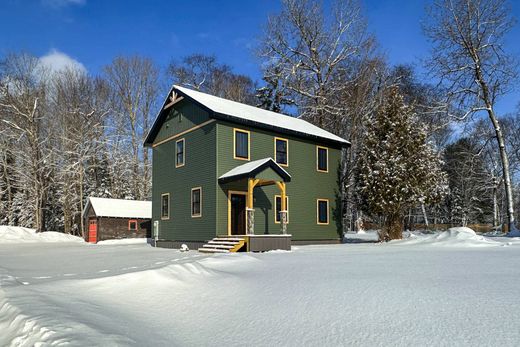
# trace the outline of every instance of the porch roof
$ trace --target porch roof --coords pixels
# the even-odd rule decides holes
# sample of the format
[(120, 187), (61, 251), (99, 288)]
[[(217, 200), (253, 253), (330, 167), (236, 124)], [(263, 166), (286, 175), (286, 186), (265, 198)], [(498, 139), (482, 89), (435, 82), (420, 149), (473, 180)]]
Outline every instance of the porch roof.
[(245, 164), (240, 165), (232, 169), (219, 177), (219, 182), (223, 183), (244, 178), (254, 178), (258, 174), (268, 169), (272, 169), (284, 182), (290, 182), (291, 178), (290, 174), (279, 165), (271, 158), (265, 158), (258, 160), (252, 161)]

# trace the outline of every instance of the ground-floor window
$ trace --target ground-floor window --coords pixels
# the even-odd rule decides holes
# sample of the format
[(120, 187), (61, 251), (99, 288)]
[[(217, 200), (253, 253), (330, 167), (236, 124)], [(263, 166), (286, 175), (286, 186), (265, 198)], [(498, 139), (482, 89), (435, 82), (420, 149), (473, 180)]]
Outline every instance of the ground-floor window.
[(195, 187), (197, 188), (192, 188), (191, 193), (191, 216), (194, 217), (201, 217), (202, 215), (202, 188), (200, 187)]
[[(281, 221), (281, 216), (280, 214), (282, 205), (281, 202), (281, 196), (279, 195), (275, 195), (275, 223), (280, 223)], [(289, 223), (289, 200), (287, 195), (286, 197), (286, 201), (287, 219), (287, 223)]]
[(170, 218), (170, 194), (168, 193), (166, 193), (161, 195), (161, 219), (166, 220)]
[(317, 224), (329, 224), (329, 200), (327, 199), (317, 199)]
[(128, 223), (128, 230), (131, 231), (137, 231), (137, 220), (129, 220)]

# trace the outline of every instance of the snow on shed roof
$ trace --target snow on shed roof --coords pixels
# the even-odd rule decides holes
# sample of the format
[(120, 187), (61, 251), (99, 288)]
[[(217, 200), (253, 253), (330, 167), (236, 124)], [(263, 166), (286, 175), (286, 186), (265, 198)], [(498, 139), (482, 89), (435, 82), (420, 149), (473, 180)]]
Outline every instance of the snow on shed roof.
[(106, 198), (89, 197), (85, 209), (84, 214), (88, 210), (88, 206), (91, 205), (95, 212), (96, 216), (101, 217), (133, 218), (150, 219), (152, 218), (152, 201), (142, 201)]
[(270, 167), (282, 177), (286, 181), (290, 181), (291, 177), (290, 174), (281, 167), (271, 158), (266, 158), (258, 160), (252, 161), (245, 164), (240, 165), (232, 169), (219, 177), (219, 181), (227, 181), (244, 177), (250, 176), (262, 171), (268, 167)]
[(318, 127), (302, 119), (297, 118), (274, 112), (237, 102), (218, 97), (176, 85), (173, 88), (177, 90), (210, 109), (211, 111), (235, 118), (265, 125), (272, 127), (276, 127), (306, 135), (311, 135), (320, 138), (337, 142), (348, 145), (350, 143), (342, 138)]

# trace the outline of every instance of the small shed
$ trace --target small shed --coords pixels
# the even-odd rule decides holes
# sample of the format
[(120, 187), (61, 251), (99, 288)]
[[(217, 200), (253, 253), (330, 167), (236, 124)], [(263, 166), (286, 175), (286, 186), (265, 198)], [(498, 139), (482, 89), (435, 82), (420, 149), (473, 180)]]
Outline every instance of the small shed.
[(83, 213), (83, 217), (87, 231), (85, 235), (85, 241), (92, 243), (96, 243), (103, 240), (113, 239), (134, 238), (151, 238), (151, 227), (152, 205), (151, 201), (142, 201), (106, 198), (88, 197)]

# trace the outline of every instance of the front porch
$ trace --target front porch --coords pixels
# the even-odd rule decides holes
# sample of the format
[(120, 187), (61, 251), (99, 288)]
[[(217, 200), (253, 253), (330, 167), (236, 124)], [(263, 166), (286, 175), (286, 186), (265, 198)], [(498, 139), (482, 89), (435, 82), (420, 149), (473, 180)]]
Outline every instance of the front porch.
[[(291, 176), (270, 157), (240, 165), (219, 177), (219, 183), (220, 187), (227, 197), (227, 234), (220, 235), (201, 248), (202, 252), (218, 248), (214, 246), (220, 245), (220, 251), (265, 251), (277, 249), (290, 250), (291, 237), (287, 229), (288, 221), (287, 194), (286, 183), (290, 182)], [(258, 221), (265, 229), (255, 231), (255, 208), (260, 208), (261, 214), (265, 218), (268, 210), (274, 212), (274, 223), (270, 224), (262, 220)], [(243, 242), (243, 246), (237, 249), (233, 242)], [(262, 188), (271, 186), (276, 188), (269, 188), (268, 196)]]

